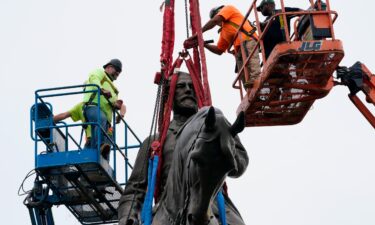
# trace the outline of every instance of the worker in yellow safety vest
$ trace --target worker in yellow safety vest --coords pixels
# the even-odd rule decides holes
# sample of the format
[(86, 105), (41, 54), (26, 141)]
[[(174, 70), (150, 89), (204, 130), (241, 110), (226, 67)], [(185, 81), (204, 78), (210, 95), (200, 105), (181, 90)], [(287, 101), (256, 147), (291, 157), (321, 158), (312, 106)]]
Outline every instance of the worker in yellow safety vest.
[[(112, 59), (101, 68), (95, 70), (90, 73), (86, 84), (95, 84), (99, 86), (101, 95), (100, 98), (100, 105), (98, 105), (98, 96), (96, 96), (96, 92), (85, 93), (83, 100), (83, 114), (88, 122), (98, 123), (98, 125), (92, 125), (91, 147), (92, 148), (99, 148), (98, 144), (100, 136), (100, 151), (104, 158), (108, 158), (110, 147), (107, 135), (104, 135), (103, 131), (107, 131), (112, 121), (113, 109), (122, 109), (123, 101), (118, 99), (118, 90), (113, 83), (118, 77), (122, 70), (122, 64), (120, 60), (116, 59)], [(96, 90), (96, 87), (88, 86), (86, 89), (87, 91)]]

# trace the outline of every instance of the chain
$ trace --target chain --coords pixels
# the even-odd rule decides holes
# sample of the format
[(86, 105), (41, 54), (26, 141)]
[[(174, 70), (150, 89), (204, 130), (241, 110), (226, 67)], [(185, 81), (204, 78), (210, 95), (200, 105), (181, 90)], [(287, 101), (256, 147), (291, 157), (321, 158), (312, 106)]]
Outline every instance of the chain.
[[(163, 75), (162, 77), (159, 84), (158, 85), (157, 93), (156, 97), (154, 110), (153, 115), (152, 122), (151, 126), (148, 140), (147, 145), (146, 151), (150, 151), (152, 133), (156, 131), (156, 129), (154, 131), (154, 127), (155, 125), (155, 129), (157, 125), (157, 118), (159, 114), (158, 115), (157, 110), (160, 104), (161, 99), (160, 94), (161, 96), (161, 90), (164, 83), (164, 79)], [(135, 193), (133, 194), (133, 198), (131, 202), (131, 205), (128, 212), (127, 218), (125, 222), (126, 224), (130, 217), (130, 216), (134, 206), (135, 199), (140, 190), (136, 189)], [(145, 157), (142, 167), (141, 174), (144, 174), (143, 171), (145, 167), (144, 165), (147, 163), (148, 159), (148, 157)], [(154, 138), (156, 137), (154, 134)]]

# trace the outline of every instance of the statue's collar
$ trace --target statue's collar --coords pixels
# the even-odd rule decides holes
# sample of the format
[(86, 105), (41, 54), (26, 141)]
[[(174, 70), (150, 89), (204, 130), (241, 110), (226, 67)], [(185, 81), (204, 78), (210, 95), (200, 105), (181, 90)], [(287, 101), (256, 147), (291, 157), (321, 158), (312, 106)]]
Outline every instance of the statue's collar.
[(182, 121), (172, 120), (169, 126), (169, 130), (173, 132), (176, 132), (186, 123)]
[(184, 122), (182, 121), (180, 121), (172, 120), (170, 127), (170, 129), (172, 128), (173, 130), (171, 131), (176, 132), (178, 136), (185, 127), (187, 123), (188, 124), (191, 121), (194, 116), (192, 116)]

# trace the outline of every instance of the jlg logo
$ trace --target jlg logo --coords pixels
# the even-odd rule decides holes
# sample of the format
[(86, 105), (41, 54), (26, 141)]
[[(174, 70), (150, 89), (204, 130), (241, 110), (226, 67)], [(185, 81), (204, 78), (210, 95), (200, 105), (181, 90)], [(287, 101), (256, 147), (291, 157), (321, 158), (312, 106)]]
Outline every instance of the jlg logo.
[(320, 41), (316, 41), (318, 42), (302, 42), (302, 44), (300, 48), (297, 50), (302, 51), (309, 51), (320, 50), (322, 45), (322, 42)]

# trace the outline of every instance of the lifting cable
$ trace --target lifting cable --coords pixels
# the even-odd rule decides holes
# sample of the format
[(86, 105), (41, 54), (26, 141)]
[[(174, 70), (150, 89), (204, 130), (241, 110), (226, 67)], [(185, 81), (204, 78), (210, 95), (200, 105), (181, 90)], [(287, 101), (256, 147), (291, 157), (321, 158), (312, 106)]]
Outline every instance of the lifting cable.
[[(158, 121), (157, 121), (159, 113), (158, 112), (158, 108), (160, 107), (162, 96), (161, 98), (162, 87), (163, 89), (164, 80), (162, 76), (158, 83), (158, 87), (155, 102), (154, 109), (149, 136), (146, 147), (146, 149), (150, 149), (151, 145), (151, 141), (152, 137), (157, 138), (156, 135), (156, 130)], [(139, 194), (139, 189), (136, 189), (132, 199), (131, 204), (127, 213), (127, 216), (126, 221), (128, 221), (132, 212), (133, 209), (136, 196)], [(148, 159), (149, 161), (148, 157), (145, 157), (144, 160), (141, 165), (142, 165), (141, 174), (144, 174), (144, 168), (145, 170), (144, 164), (145, 166)], [(144, 212), (149, 211), (147, 210), (143, 210), (142, 208), (142, 219), (143, 217)], [(145, 208), (148, 209), (148, 208), (149, 207)], [(145, 199), (146, 201), (146, 196)], [(149, 216), (151, 215), (146, 215)]]
[(187, 0), (184, 1), (185, 5), (185, 13), (186, 27), (186, 31), (187, 37), (185, 38), (189, 38), (190, 37), (189, 30), (189, 17), (187, 4), (188, 6)]

